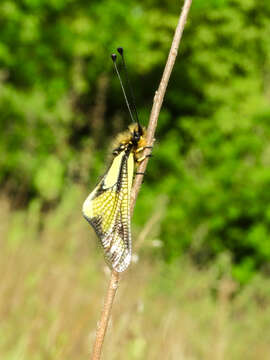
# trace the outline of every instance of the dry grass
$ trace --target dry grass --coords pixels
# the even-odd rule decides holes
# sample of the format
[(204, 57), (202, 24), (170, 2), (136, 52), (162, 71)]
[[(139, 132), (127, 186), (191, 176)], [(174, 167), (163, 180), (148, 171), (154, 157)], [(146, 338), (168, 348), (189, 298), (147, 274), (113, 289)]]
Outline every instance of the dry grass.
[[(49, 214), (41, 216), (38, 202), (33, 203), (27, 211), (19, 212), (11, 212), (6, 198), (0, 199), (0, 227), (1, 235), (0, 270), (1, 274), (0, 293), (0, 358), (7, 360), (46, 360), (50, 359), (83, 360), (88, 358), (94, 338), (94, 334), (102, 303), (102, 297), (108, 281), (108, 275), (104, 268), (101, 252), (97, 248), (93, 233), (82, 218), (80, 212), (74, 209), (79, 208), (84, 196), (79, 188), (74, 187), (59, 206)], [(137, 265), (133, 266), (123, 277), (115, 305), (104, 348), (104, 360), (138, 359), (187, 360), (204, 359), (215, 360), (229, 359), (262, 360), (270, 358), (270, 312), (269, 308), (270, 296), (270, 281), (258, 277), (237, 295), (231, 297), (234, 285), (228, 277), (216, 280), (217, 265), (213, 264), (209, 269), (198, 271), (186, 259), (171, 266), (162, 265), (151, 257), (151, 251), (143, 252)], [(44, 229), (39, 229), (41, 217)]]

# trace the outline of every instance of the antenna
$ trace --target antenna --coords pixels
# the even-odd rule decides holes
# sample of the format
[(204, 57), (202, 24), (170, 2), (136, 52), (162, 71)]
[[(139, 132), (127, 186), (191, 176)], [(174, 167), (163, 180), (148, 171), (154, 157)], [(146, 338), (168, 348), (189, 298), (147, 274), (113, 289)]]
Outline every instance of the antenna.
[(116, 72), (119, 79), (122, 90), (126, 103), (127, 106), (129, 111), (130, 116), (133, 122), (135, 122), (131, 111), (129, 102), (128, 101), (127, 97), (122, 81), (121, 76), (120, 76), (116, 62), (117, 56), (116, 54), (112, 54), (111, 57), (113, 61)]
[(121, 56), (124, 69), (125, 76), (127, 85), (128, 85), (128, 89), (130, 94), (132, 105), (134, 110), (137, 123), (140, 124), (139, 121), (137, 109), (135, 103), (135, 99), (131, 84), (129, 78), (127, 70), (127, 67), (125, 61), (124, 55), (124, 51), (123, 47), (118, 47), (117, 50), (118, 52)]

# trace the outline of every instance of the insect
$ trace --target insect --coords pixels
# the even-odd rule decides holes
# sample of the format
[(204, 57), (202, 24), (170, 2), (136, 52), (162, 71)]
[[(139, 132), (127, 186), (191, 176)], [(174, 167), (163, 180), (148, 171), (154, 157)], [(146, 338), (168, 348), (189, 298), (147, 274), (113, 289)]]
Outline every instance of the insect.
[(123, 48), (117, 48), (118, 51), (121, 56), (126, 78), (130, 93), (134, 114), (136, 120), (135, 122), (118, 69), (116, 62), (117, 55), (112, 54), (112, 58), (117, 75), (119, 79), (126, 103), (130, 116), (134, 123), (130, 125), (127, 131), (118, 135), (115, 142), (113, 152), (113, 158), (111, 164), (99, 183), (86, 199), (83, 205), (83, 214), (87, 221), (91, 224), (100, 240), (105, 254), (105, 260), (112, 269), (118, 272), (123, 272), (129, 266), (131, 259), (132, 246), (131, 241), (130, 214), (130, 197), (134, 171), (134, 166), (144, 160), (147, 155), (142, 155), (143, 149), (152, 147), (146, 145), (146, 133), (144, 128), (140, 125), (134, 99), (127, 72), (123, 52)]

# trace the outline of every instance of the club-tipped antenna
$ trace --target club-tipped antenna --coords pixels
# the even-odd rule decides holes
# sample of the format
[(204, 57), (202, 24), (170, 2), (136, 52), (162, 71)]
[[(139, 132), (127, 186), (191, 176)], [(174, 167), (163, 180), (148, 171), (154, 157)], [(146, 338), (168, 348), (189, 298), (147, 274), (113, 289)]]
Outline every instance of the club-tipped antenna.
[(130, 105), (128, 101), (127, 97), (122, 81), (118, 68), (116, 62), (117, 56), (116, 54), (112, 54), (111, 57), (113, 61), (114, 65), (118, 78), (119, 79), (122, 90), (125, 100), (127, 107), (129, 111), (130, 116), (133, 122), (135, 122), (134, 118), (133, 117), (132, 112), (130, 108)]
[(127, 86), (128, 89), (130, 94), (131, 102), (133, 109), (134, 110), (137, 123), (140, 124), (137, 110), (135, 100), (134, 94), (132, 88), (131, 83), (129, 79), (127, 68), (125, 61), (124, 55), (124, 51), (123, 47), (118, 47), (117, 50), (118, 52), (121, 56), (124, 70)]

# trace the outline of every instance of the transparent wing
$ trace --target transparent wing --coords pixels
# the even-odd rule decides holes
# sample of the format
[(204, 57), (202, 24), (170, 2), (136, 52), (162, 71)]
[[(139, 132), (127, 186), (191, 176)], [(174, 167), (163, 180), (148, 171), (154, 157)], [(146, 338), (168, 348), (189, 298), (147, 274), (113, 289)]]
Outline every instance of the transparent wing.
[(104, 249), (105, 254), (105, 258), (110, 267), (119, 272), (124, 271), (129, 265), (131, 258), (131, 240), (129, 204), (131, 183), (130, 181), (133, 175), (133, 165), (129, 166), (130, 162), (133, 161), (133, 156), (120, 153), (114, 160), (109, 170), (91, 194), (87, 198), (83, 206), (83, 213), (85, 217), (93, 227), (99, 238)]

